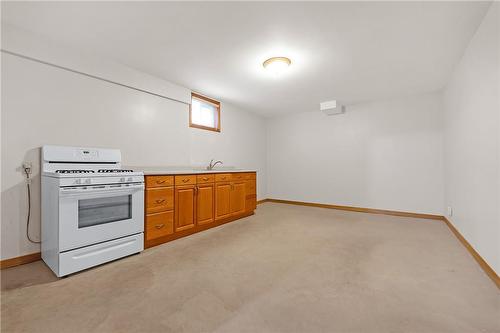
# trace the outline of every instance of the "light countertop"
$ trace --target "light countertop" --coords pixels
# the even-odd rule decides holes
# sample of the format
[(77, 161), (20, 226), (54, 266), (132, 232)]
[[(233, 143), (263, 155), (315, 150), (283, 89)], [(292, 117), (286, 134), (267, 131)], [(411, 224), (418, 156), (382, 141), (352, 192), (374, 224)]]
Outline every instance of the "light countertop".
[(160, 166), (154, 167), (146, 166), (148, 167), (138, 166), (127, 166), (122, 168), (131, 169), (135, 171), (142, 171), (146, 175), (165, 175), (188, 174), (204, 174), (221, 173), (244, 172), (256, 172), (256, 170), (248, 169), (241, 169), (233, 167), (222, 167), (216, 168), (212, 170), (206, 170), (205, 168), (197, 167), (178, 167)]

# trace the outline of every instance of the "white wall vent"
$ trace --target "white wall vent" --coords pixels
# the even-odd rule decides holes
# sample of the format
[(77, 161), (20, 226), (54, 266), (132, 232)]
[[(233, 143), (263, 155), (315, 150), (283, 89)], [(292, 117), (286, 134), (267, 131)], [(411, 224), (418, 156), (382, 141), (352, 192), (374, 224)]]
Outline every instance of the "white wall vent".
[(345, 106), (340, 104), (335, 100), (330, 101), (322, 102), (320, 104), (320, 111), (324, 112), (327, 115), (335, 115), (345, 113)]

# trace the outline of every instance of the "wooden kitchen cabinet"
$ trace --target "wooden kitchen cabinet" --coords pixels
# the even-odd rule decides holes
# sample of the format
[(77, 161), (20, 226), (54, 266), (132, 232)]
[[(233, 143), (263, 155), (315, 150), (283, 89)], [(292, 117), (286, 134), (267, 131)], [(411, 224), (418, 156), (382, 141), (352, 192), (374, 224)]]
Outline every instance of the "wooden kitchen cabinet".
[(208, 224), (214, 222), (214, 206), (215, 200), (214, 183), (208, 184), (197, 185), (196, 198), (197, 209), (196, 210), (196, 219), (198, 225)]
[(202, 175), (198, 175), (197, 178), (197, 184), (214, 183), (215, 177), (213, 174), (204, 174)]
[(231, 174), (223, 173), (218, 173), (220, 174), (215, 174), (215, 181), (218, 182), (222, 182), (226, 181), (227, 182), (231, 181)]
[(175, 231), (177, 232), (192, 228), (195, 226), (196, 206), (196, 200), (195, 196), (196, 188), (194, 185), (190, 185), (186, 186), (175, 186), (175, 206), (174, 210), (175, 218)]
[(174, 185), (174, 177), (172, 176), (147, 176), (145, 180), (147, 190), (152, 188), (172, 186)]
[[(216, 213), (216, 220), (224, 219), (236, 215), (244, 214), (246, 205), (246, 180), (239, 180), (232, 182), (220, 182), (216, 183), (216, 193), (215, 197)], [(244, 179), (241, 175), (236, 179)]]
[(197, 180), (197, 179), (196, 175), (178, 175), (180, 176), (175, 176), (175, 185), (178, 186), (188, 185), (192, 185), (196, 184)]
[(232, 184), (228, 182), (224, 182), (220, 183), (215, 183), (215, 219), (220, 220), (229, 217), (231, 214), (231, 210), (230, 201)]
[(173, 211), (165, 211), (167, 212), (155, 213), (146, 215), (145, 223), (146, 225), (145, 230), (147, 235), (147, 239), (151, 240), (173, 234), (174, 230), (174, 216)]
[(248, 177), (246, 181), (246, 194), (245, 211), (247, 212), (251, 212), (255, 210), (256, 208), (256, 180), (254, 179), (250, 179), (250, 177)]
[(146, 189), (145, 194), (145, 248), (149, 247), (205, 230), (253, 214), (256, 207), (256, 172), (229, 172), (228, 173), (171, 175), (170, 174), (145, 176)]
[(174, 176), (150, 176), (145, 179), (146, 190), (145, 191), (145, 217), (144, 221), (145, 223), (144, 230), (145, 244), (156, 241), (174, 234), (174, 186)]
[(146, 189), (145, 193), (146, 211), (148, 213), (156, 213), (174, 209), (174, 187), (168, 187), (158, 188), (150, 188)]
[(230, 210), (232, 215), (237, 215), (245, 213), (246, 195), (246, 181), (238, 181), (232, 183), (232, 187), (230, 197)]

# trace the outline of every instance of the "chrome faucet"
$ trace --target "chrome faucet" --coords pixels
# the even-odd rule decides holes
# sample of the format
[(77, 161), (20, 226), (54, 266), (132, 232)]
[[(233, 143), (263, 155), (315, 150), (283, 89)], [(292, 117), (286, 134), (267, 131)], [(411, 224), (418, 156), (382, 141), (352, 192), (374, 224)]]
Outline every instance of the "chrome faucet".
[(219, 160), (214, 163), (214, 159), (213, 159), (209, 162), (211, 163), (207, 166), (207, 170), (213, 170), (213, 169), (217, 164), (221, 164), (222, 166), (223, 162)]

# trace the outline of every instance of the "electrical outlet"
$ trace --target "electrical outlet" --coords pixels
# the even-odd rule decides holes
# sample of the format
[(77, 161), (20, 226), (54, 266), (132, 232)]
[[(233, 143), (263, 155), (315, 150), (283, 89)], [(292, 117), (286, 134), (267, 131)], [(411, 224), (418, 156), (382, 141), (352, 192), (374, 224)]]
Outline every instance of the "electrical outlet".
[(448, 216), (452, 216), (453, 212), (452, 208), (453, 207), (449, 206), (447, 208), (447, 214)]
[(24, 162), (22, 166), (24, 171), (26, 172), (24, 173), (31, 174), (32, 172), (32, 163), (30, 162)]

